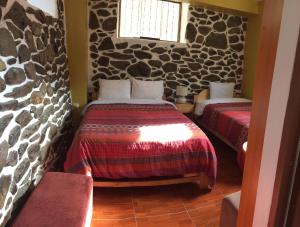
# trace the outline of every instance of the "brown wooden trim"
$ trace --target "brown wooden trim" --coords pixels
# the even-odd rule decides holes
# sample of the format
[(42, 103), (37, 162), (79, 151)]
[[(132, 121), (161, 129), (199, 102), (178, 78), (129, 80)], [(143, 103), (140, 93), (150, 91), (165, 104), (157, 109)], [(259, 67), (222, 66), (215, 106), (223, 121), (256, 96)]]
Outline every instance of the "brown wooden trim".
[(145, 179), (137, 180), (131, 180), (125, 181), (127, 180), (113, 181), (100, 181), (94, 180), (94, 184), (93, 182), (94, 187), (136, 187), (155, 186), (170, 185), (175, 184), (179, 184), (193, 182), (198, 182), (200, 187), (200, 188), (204, 188), (206, 189), (211, 188), (210, 185), (209, 177), (205, 174), (203, 173), (199, 173), (201, 174), (190, 174), (183, 177), (170, 178), (160, 179), (155, 179), (143, 180)]
[[(277, 169), (271, 208), (269, 220), (269, 226), (277, 226), (279, 227), (284, 226), (284, 221), (286, 213), (286, 209), (288, 208), (288, 200), (292, 186), (292, 178), (294, 174), (295, 161), (295, 157), (297, 153), (298, 141), (300, 134), (300, 101), (299, 97), (300, 83), (300, 39), (298, 39), (298, 43), (295, 60), (293, 76), (291, 84), (289, 99), (288, 101), (284, 125), (279, 154)], [(298, 185), (299, 183), (299, 177), (298, 180)]]
[[(293, 192), (291, 200), (291, 204), (289, 212), (287, 219), (287, 223), (286, 226), (297, 227), (299, 227), (300, 219), (300, 178), (300, 161), (298, 160), (297, 172), (296, 173), (295, 178), (295, 182), (293, 190)], [(300, 128), (300, 125), (299, 126)]]
[(258, 56), (258, 62), (256, 70), (256, 79), (254, 89), (252, 112), (251, 120), (249, 129), (247, 158), (246, 158), (243, 178), (240, 208), (238, 218), (238, 227), (251, 227), (253, 223), (253, 219), (256, 201), (257, 191), (264, 139), (269, 103), (272, 82), (275, 64), (278, 43), (282, 14), (283, 4), (283, 0), (265, 0), (264, 5), (261, 32), (259, 53)]

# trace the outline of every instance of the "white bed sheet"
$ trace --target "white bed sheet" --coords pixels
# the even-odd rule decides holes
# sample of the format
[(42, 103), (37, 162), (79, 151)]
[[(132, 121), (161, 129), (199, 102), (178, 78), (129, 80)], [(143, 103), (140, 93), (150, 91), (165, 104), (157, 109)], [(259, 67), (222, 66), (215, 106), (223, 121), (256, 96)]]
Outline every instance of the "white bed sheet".
[(100, 99), (91, 102), (86, 105), (81, 114), (83, 115), (86, 111), (91, 105), (104, 104), (114, 104), (118, 103), (127, 104), (147, 104), (151, 105), (156, 104), (167, 104), (171, 105), (175, 108), (177, 107), (172, 103), (164, 100), (160, 100), (142, 99)]

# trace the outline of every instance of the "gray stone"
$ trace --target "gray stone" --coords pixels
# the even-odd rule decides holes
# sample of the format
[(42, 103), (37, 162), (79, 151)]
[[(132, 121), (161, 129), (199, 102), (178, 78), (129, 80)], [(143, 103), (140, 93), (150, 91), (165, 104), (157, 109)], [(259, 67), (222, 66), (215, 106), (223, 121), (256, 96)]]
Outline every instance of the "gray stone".
[(159, 59), (163, 61), (170, 61), (170, 59), (169, 55), (165, 54), (163, 54), (159, 56)]
[(2, 137), (4, 131), (9, 124), (13, 117), (13, 114), (7, 114), (0, 118), (0, 137)]
[(162, 63), (160, 61), (156, 60), (149, 60), (148, 64), (149, 63), (152, 67), (160, 68), (162, 65)]
[(0, 55), (5, 57), (12, 56), (16, 57), (17, 56), (17, 52), (15, 43), (13, 38), (9, 31), (5, 28), (0, 28), (0, 41), (1, 39), (0, 46)]
[(26, 47), (28, 46), (22, 45), (19, 47), (18, 54), (19, 62), (22, 63), (30, 60), (31, 54), (28, 48)]
[(31, 184), (31, 180), (30, 179), (32, 171), (31, 169), (26, 176), (25, 175), (24, 179), (18, 188), (16, 196), (14, 198), (14, 203), (17, 203), (18, 200), (24, 196), (27, 192)]
[(242, 20), (241, 17), (237, 16), (230, 16), (227, 23), (228, 27), (237, 27), (241, 25), (242, 24)]
[(6, 7), (7, 1), (9, 0), (0, 0), (0, 6), (2, 7)]
[(203, 78), (203, 79), (209, 81), (213, 82), (216, 81), (220, 81), (221, 78), (219, 76), (212, 74), (204, 77)]
[(102, 27), (104, 31), (112, 31), (116, 29), (117, 19), (116, 17), (111, 17), (107, 18), (102, 24)]
[(4, 80), (1, 78), (0, 79), (0, 93), (4, 91), (6, 89), (6, 85)]
[(198, 32), (205, 36), (211, 31), (211, 27), (205, 26), (199, 26), (198, 28)]
[(228, 47), (227, 38), (225, 34), (223, 33), (213, 33), (213, 32), (207, 37), (205, 42), (208, 47), (211, 47), (219, 49), (227, 49)]
[(14, 150), (12, 151), (10, 151), (7, 158), (6, 165), (7, 166), (15, 167), (13, 166), (17, 165), (18, 161), (18, 152)]
[(226, 25), (224, 21), (219, 21), (215, 23), (214, 23), (213, 27), (216, 31), (220, 32), (224, 32), (226, 29)]
[(27, 16), (25, 10), (21, 4), (16, 1), (14, 3), (8, 12), (5, 16), (4, 19), (11, 19), (16, 26), (23, 31), (24, 31), (28, 24), (29, 26), (30, 22), (30, 21)]
[(3, 71), (7, 70), (6, 69), (6, 65), (5, 62), (0, 59), (0, 72)]
[(18, 101), (16, 100), (10, 100), (12, 101), (3, 102), (5, 103), (0, 102), (0, 112), (3, 111), (11, 110), (15, 110), (18, 105)]
[(45, 48), (45, 46), (41, 39), (39, 38), (38, 37), (36, 41), (37, 47), (38, 48), (36, 49), (41, 50)]
[(44, 99), (44, 93), (40, 91), (34, 91), (33, 93), (32, 91), (31, 98), (31, 103), (36, 105), (39, 104), (43, 103)]
[(124, 49), (128, 47), (128, 43), (127, 42), (123, 42), (121, 43), (117, 43), (116, 46), (117, 49)]
[(14, 174), (14, 180), (17, 184), (20, 181), (28, 169), (30, 165), (30, 161), (28, 159), (24, 159), (18, 166), (15, 171)]
[(27, 148), (29, 144), (28, 143), (24, 143), (20, 145), (18, 151), (19, 161), (21, 159), (23, 155), (26, 151)]
[(0, 208), (1, 210), (4, 206), (5, 200), (8, 193), (11, 182), (11, 176), (9, 175), (3, 175), (5, 176), (1, 176), (0, 187)]
[(110, 37), (107, 37), (103, 39), (103, 40), (99, 46), (99, 50), (101, 51), (105, 50), (109, 50), (114, 49), (114, 45)]
[(35, 65), (31, 62), (28, 63), (24, 65), (25, 72), (27, 76), (28, 79), (34, 80), (38, 79), (37, 78), (36, 72)]
[(17, 59), (15, 58), (11, 58), (7, 60), (7, 64), (10, 65), (15, 65), (17, 61)]
[(1, 143), (0, 146), (0, 172), (1, 172), (3, 168), (6, 164), (7, 154), (8, 156), (8, 150), (10, 146), (9, 145), (6, 141), (5, 141)]
[(130, 62), (126, 61), (111, 61), (110, 64), (116, 68), (118, 69), (125, 70), (130, 64)]
[(197, 70), (201, 69), (201, 65), (198, 63), (188, 63), (189, 68), (193, 71), (199, 71)]
[(27, 150), (28, 157), (31, 162), (35, 161), (36, 159), (39, 155), (40, 149), (40, 145), (38, 144), (33, 144), (29, 146)]
[(34, 35), (39, 37), (40, 35), (41, 37), (42, 31), (42, 25), (38, 23), (34, 22), (31, 22), (30, 26), (31, 30)]
[(30, 51), (32, 52), (36, 52), (36, 48), (33, 36), (31, 31), (27, 30), (25, 33), (25, 38), (27, 45), (28, 46)]
[(194, 42), (197, 34), (197, 31), (195, 27), (192, 23), (188, 23), (187, 26), (186, 30), (186, 34), (185, 36), (187, 40), (191, 43)]
[(167, 63), (162, 66), (162, 67), (165, 73), (172, 72), (177, 72), (177, 64), (171, 63)]
[(30, 137), (31, 136), (38, 131), (39, 127), (40, 127), (41, 123), (42, 122), (38, 121), (34, 123), (25, 128), (23, 132), (22, 131), (21, 139), (23, 140)]
[(239, 52), (243, 50), (244, 49), (244, 45), (242, 44), (232, 44), (230, 45), (231, 49), (233, 49), (235, 51)]
[(97, 14), (101, 17), (106, 17), (110, 15), (110, 12), (104, 9), (101, 9), (97, 11)]
[(54, 108), (52, 104), (51, 106), (49, 106), (46, 108), (45, 109), (43, 112), (43, 113), (40, 118), (40, 120), (42, 123), (46, 123), (47, 122), (49, 117), (54, 113)]
[(152, 57), (152, 55), (148, 53), (143, 51), (135, 50), (134, 53), (134, 55), (138, 58), (142, 60), (145, 59), (151, 59)]
[(185, 48), (175, 48), (174, 47), (173, 52), (177, 53), (181, 55), (186, 55), (187, 51), (187, 49)]
[(196, 39), (196, 42), (200, 44), (202, 44), (205, 38), (204, 36), (200, 35), (198, 35)]
[(132, 55), (125, 54), (114, 52), (112, 53), (104, 53), (105, 56), (107, 56), (117, 59), (126, 60), (134, 58), (134, 56)]
[(131, 76), (138, 77), (136, 76), (143, 77), (149, 77), (149, 76), (151, 72), (151, 70), (149, 66), (145, 63), (140, 61), (140, 62), (134, 64), (129, 66), (127, 70), (127, 71)]
[(99, 24), (98, 19), (96, 15), (93, 11), (90, 11), (89, 18), (89, 28), (91, 29), (95, 29), (99, 28), (100, 25)]
[(100, 66), (105, 66), (105, 67), (109, 65), (109, 61), (110, 62), (108, 57), (101, 56), (98, 60), (99, 61), (97, 61)]
[(32, 117), (30, 113), (27, 111), (25, 110), (23, 111), (17, 116), (15, 120), (21, 127), (25, 127), (32, 119)]
[(15, 87), (12, 92), (4, 95), (6, 97), (11, 98), (15, 98), (15, 99), (26, 96), (28, 94), (32, 91), (33, 85), (33, 83), (30, 83), (30, 82), (20, 87)]
[(42, 10), (35, 10), (34, 12), (34, 16), (35, 16), (37, 20), (38, 18), (38, 22), (39, 20), (42, 24), (46, 23), (46, 17)]
[(151, 52), (159, 54), (162, 54), (168, 51), (164, 48), (160, 47), (156, 47), (152, 49)]
[(9, 135), (8, 142), (11, 146), (14, 146), (17, 142), (20, 136), (21, 131), (21, 127), (19, 126), (15, 126), (11, 131)]

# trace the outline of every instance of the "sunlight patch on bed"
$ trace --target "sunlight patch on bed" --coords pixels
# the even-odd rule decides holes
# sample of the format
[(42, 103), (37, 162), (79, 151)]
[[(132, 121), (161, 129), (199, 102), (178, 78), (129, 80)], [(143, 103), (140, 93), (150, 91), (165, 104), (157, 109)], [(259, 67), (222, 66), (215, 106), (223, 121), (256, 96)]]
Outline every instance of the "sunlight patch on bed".
[(159, 142), (163, 143), (177, 141), (185, 141), (191, 138), (192, 136), (192, 131), (184, 124), (167, 124), (169, 125), (149, 126), (144, 126), (140, 128), (140, 136), (139, 140), (143, 142)]

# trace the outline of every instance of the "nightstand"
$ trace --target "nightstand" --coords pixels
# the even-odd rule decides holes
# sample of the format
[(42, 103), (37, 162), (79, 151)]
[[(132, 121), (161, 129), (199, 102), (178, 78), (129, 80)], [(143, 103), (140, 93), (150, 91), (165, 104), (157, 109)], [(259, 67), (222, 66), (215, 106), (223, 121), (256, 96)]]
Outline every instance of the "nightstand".
[(182, 104), (177, 103), (175, 104), (178, 110), (179, 111), (183, 113), (184, 114), (192, 114), (194, 110), (194, 104), (190, 103), (186, 103)]

